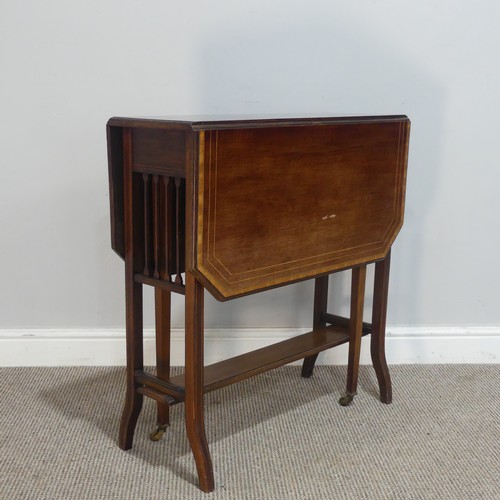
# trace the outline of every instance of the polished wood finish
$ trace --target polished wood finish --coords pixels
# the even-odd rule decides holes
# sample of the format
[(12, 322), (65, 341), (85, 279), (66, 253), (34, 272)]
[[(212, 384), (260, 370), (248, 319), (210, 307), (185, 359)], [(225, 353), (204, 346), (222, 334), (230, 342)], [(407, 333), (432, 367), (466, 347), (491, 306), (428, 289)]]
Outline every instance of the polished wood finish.
[(114, 251), (125, 260), (125, 225), (124, 178), (124, 151), (123, 138), (127, 129), (119, 127), (115, 127), (108, 123), (106, 131), (107, 132), (108, 166), (110, 209), (111, 245)]
[(184, 253), (185, 239), (185, 184), (183, 180), (179, 178), (175, 178), (175, 192), (176, 208), (175, 212), (176, 216), (175, 223), (176, 237), (175, 239), (176, 243), (175, 256), (176, 254), (175, 269), (175, 285), (183, 285), (182, 273), (184, 272), (185, 264), (184, 260), (185, 252)]
[(148, 278), (151, 274), (150, 270), (152, 258), (151, 236), (152, 232), (151, 225), (151, 188), (150, 175), (143, 173), (143, 188), (144, 210), (143, 209), (144, 217), (144, 269), (143, 273)]
[[(327, 312), (328, 302), (328, 294), (329, 276), (322, 276), (315, 279), (314, 305), (313, 316), (313, 329), (325, 328), (327, 323), (325, 316)], [(318, 353), (305, 357), (304, 360), (302, 370), (302, 377), (307, 378), (311, 377), (313, 372), (314, 366), (319, 353)]]
[(371, 345), (371, 357), (378, 381), (380, 390), (380, 400), (384, 403), (388, 404), (392, 402), (392, 388), (390, 376), (386, 360), (385, 351), (385, 337), (389, 280), (391, 251), (385, 258), (385, 259), (375, 264), (374, 292), (373, 307)]
[[(173, 404), (180, 401), (152, 388), (143, 385), (137, 388), (137, 392), (143, 395), (155, 400), (158, 404), (159, 409), (160, 405), (169, 407)], [(159, 424), (159, 426), (165, 426), (169, 423), (163, 424)]]
[(294, 127), (211, 130), (200, 133), (197, 253), (196, 272), (209, 291), (221, 301), (287, 283), (384, 258), (402, 224), (408, 120), (381, 120), (377, 122)]
[[(371, 334), (371, 355), (380, 388), (381, 402), (391, 402), (391, 383), (384, 350), (389, 273), (390, 247), (402, 224), (410, 121), (404, 116), (379, 117), (346, 117), (209, 119), (201, 117), (151, 119), (111, 118), (107, 126), (108, 144), (112, 247), (125, 261), (127, 360), (127, 382), (125, 403), (120, 426), (119, 443), (123, 449), (130, 449), (144, 395), (157, 402), (158, 427), (150, 439), (160, 439), (169, 421), (169, 406), (185, 402), (185, 425), (198, 472), (200, 489), (207, 492), (214, 490), (214, 473), (205, 431), (203, 394), (303, 358), (302, 376), (310, 378), (319, 352), (349, 342), (346, 393), (339, 403), (349, 405), (357, 389), (361, 336)], [(219, 300), (226, 300), (309, 278), (315, 278), (313, 330), (305, 334), (204, 367), (204, 341), (203, 312), (205, 287)], [(185, 374), (170, 377), (170, 314), (172, 292), (186, 295), (186, 321)], [(142, 285), (155, 287), (155, 307), (157, 370), (155, 375), (143, 371)], [(329, 275), (343, 269), (352, 269), (351, 312), (348, 319), (327, 312)], [(362, 315), (367, 264), (376, 262), (372, 324), (363, 322)]]
[(156, 376), (148, 373), (143, 370), (136, 370), (135, 374), (135, 380), (138, 385), (147, 387), (180, 401), (184, 400), (185, 391), (183, 386), (177, 386), (173, 380), (165, 381)]
[[(166, 382), (170, 381), (170, 342), (171, 320), (171, 292), (156, 286), (155, 291), (155, 312), (156, 334), (156, 351), (157, 377), (161, 380)], [(157, 421), (160, 426), (169, 425), (169, 404), (157, 400)]]
[(135, 282), (134, 275), (137, 270), (141, 248), (139, 235), (142, 229), (142, 221), (135, 206), (141, 203), (139, 186), (133, 180), (131, 153), (131, 129), (125, 129), (123, 133), (124, 169), (123, 179), (124, 177), (125, 211), (125, 280), (126, 302), (126, 329), (127, 369), (127, 380), (125, 404), (120, 425), (119, 438), (119, 445), (123, 450), (131, 449), (135, 427), (143, 404), (143, 395), (138, 392), (135, 377), (135, 371), (143, 369), (143, 335), (142, 284)]
[[(123, 215), (124, 211), (123, 186), (122, 129), (131, 128), (135, 142), (147, 153), (134, 154), (133, 171), (183, 178), (186, 174), (186, 167), (197, 169), (199, 160), (200, 149), (207, 154), (211, 153), (204, 143), (205, 134), (226, 133), (250, 132), (254, 129), (266, 130), (270, 132), (285, 128), (294, 130), (321, 128), (342, 128), (351, 138), (353, 149), (350, 150), (338, 143), (339, 150), (335, 152), (334, 143), (328, 144), (323, 156), (333, 155), (332, 160), (345, 166), (345, 155), (351, 155), (356, 162), (356, 155), (369, 154), (368, 149), (375, 147), (373, 162), (365, 157), (364, 164), (372, 166), (365, 185), (360, 186), (365, 196), (364, 205), (367, 201), (376, 205), (387, 202), (374, 199), (378, 186), (372, 181), (383, 184), (384, 167), (377, 164), (376, 159), (381, 160), (387, 154), (393, 153), (393, 158), (387, 158), (392, 165), (399, 165), (402, 176), (397, 179), (398, 187), (393, 186), (398, 195), (397, 203), (402, 211), (396, 216), (401, 217), (404, 201), (404, 188), (409, 137), (410, 123), (407, 117), (402, 115), (392, 116), (284, 118), (272, 119), (237, 117), (216, 119), (205, 117), (169, 117), (153, 119), (125, 118), (111, 118), (108, 123), (108, 144), (112, 248), (124, 258), (124, 242)], [(365, 127), (387, 128), (386, 134), (378, 145), (371, 143), (362, 144)], [(306, 157), (302, 166), (305, 170), (302, 175), (305, 179), (308, 169), (317, 172), (313, 167), (322, 158), (314, 158), (319, 152), (313, 151), (313, 161)], [(401, 135), (395, 143), (394, 126), (399, 128)], [(240, 141), (237, 147), (244, 148), (244, 144)], [(356, 137), (360, 139), (361, 143), (355, 145)], [(327, 216), (328, 209), (321, 217)], [(313, 222), (317, 222), (317, 217), (313, 217)], [(288, 160), (294, 155), (288, 154)], [(237, 157), (239, 163), (243, 157)], [(342, 176), (343, 172), (334, 172)], [(258, 149), (254, 154), (259, 155)]]
[[(332, 314), (327, 313), (323, 315), (327, 324), (339, 326), (349, 327), (350, 323), (350, 318), (347, 318)], [(363, 335), (370, 334), (372, 329), (371, 323), (363, 322), (362, 327)]]
[[(327, 326), (274, 344), (270, 346), (252, 351), (205, 367), (204, 376), (204, 392), (209, 392), (243, 380), (301, 359), (305, 356), (311, 357), (327, 349), (349, 342), (349, 330), (343, 327)], [(172, 378), (171, 382), (181, 386), (185, 384), (185, 376), (181, 374)]]
[(349, 331), (349, 344), (348, 367), (346, 390), (346, 395), (356, 395), (357, 387), (359, 368), (359, 359), (360, 355), (363, 320), (363, 312), (365, 291), (366, 269), (366, 265), (352, 268), (351, 305)]
[(203, 343), (204, 329), (203, 325), (204, 289), (189, 271), (186, 275), (186, 329), (185, 352), (185, 418), (187, 433), (198, 471), (199, 483), (201, 489), (206, 492), (214, 491), (214, 478), (212, 464), (205, 432), (204, 423), (203, 407), (204, 367)]
[(133, 157), (134, 169), (138, 172), (143, 170), (152, 173), (167, 175), (176, 177), (184, 175), (184, 161), (186, 153), (185, 148), (185, 132), (178, 130), (166, 130), (133, 128)]
[(146, 276), (139, 274), (135, 274), (134, 278), (136, 282), (145, 284), (160, 288), (169, 291), (184, 295), (185, 293), (185, 286), (176, 284), (171, 281), (164, 279), (159, 279), (149, 278)]

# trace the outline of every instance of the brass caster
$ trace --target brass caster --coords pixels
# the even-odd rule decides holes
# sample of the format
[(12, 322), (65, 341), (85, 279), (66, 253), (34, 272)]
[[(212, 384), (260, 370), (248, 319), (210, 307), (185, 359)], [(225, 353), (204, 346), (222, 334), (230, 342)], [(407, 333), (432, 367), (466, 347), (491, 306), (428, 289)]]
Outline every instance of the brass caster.
[(168, 426), (169, 425), (158, 425), (157, 429), (154, 431), (150, 433), (150, 440), (154, 441), (158, 441), (161, 440)]
[(353, 400), (356, 393), (347, 393), (341, 397), (338, 402), (342, 406), (349, 406), (350, 404)]

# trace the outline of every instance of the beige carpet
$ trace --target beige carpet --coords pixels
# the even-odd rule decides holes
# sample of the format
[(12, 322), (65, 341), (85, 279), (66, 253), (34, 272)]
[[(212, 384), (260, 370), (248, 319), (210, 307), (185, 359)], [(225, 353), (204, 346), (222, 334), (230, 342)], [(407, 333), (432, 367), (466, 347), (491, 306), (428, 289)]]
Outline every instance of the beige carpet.
[(197, 489), (194, 464), (184, 431), (182, 404), (172, 409), (172, 424), (162, 442), (154, 443), (147, 438), (154, 422), (154, 403), (147, 399), (138, 426), (133, 450), (124, 453), (117, 446), (116, 441), (123, 396), (124, 368), (0, 368), (0, 499), (182, 499), (189, 498), (256, 499), (500, 499), (500, 367), (493, 365), (449, 366), (392, 366), (394, 401), (392, 405), (383, 405), (377, 401), (375, 377), (370, 367), (362, 367), (359, 393), (352, 406), (343, 409), (337, 402), (345, 376), (345, 367), (318, 367), (312, 380), (301, 379), (298, 366), (285, 367), (210, 394), (206, 398), (207, 429), (216, 478), (216, 492), (206, 496)]

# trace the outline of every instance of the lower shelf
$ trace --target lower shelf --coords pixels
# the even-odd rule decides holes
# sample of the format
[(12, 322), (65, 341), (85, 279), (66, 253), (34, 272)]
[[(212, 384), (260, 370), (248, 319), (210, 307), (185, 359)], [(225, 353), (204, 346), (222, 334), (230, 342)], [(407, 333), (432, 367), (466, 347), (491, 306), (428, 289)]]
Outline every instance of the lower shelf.
[[(209, 392), (292, 362), (308, 356), (316, 354), (322, 351), (349, 341), (349, 331), (347, 327), (330, 325), (257, 350), (222, 361), (205, 367), (204, 372), (204, 393)], [(179, 386), (184, 386), (184, 374), (171, 378), (172, 383)]]

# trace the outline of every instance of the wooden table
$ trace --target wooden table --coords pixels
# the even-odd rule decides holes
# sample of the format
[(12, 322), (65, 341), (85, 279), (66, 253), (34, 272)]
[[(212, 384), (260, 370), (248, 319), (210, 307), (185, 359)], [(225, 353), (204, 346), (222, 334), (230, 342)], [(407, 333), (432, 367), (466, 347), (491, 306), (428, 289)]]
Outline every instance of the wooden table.
[[(184, 401), (187, 433), (197, 467), (200, 488), (207, 492), (214, 490), (213, 469), (204, 427), (203, 394), (303, 358), (302, 377), (310, 377), (320, 351), (348, 342), (349, 348), (346, 392), (339, 402), (347, 406), (356, 393), (361, 337), (371, 333), (371, 356), (380, 387), (380, 400), (391, 403), (391, 385), (384, 348), (391, 245), (403, 223), (407, 159), (410, 122), (406, 116), (269, 119), (160, 118), (156, 119), (112, 118), (107, 125), (111, 211), (112, 247), (125, 261), (127, 364), (126, 400), (120, 427), (119, 446), (130, 450), (144, 395), (157, 400), (158, 426), (151, 439), (159, 439), (169, 422), (169, 407)], [(204, 288), (221, 302), (313, 277), (315, 281), (314, 306), (312, 332), (261, 349), (204, 367)], [(186, 295), (185, 374), (170, 377), (170, 292)], [(157, 376), (144, 372), (142, 290), (144, 283), (155, 288)], [(327, 312), (328, 275), (351, 268), (352, 276), (350, 319)], [(363, 323), (366, 265), (375, 262), (374, 294), (372, 323)]]

